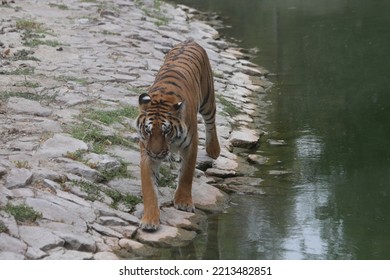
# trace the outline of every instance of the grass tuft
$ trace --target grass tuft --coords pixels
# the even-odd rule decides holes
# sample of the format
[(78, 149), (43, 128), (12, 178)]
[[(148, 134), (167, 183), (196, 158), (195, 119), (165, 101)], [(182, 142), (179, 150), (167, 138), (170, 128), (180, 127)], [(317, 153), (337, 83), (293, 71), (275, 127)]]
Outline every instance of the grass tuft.
[(26, 205), (15, 205), (7, 204), (4, 210), (6, 212), (13, 216), (14, 216), (15, 220), (22, 223), (32, 223), (36, 221), (37, 219), (42, 218), (42, 214), (36, 211), (31, 207)]

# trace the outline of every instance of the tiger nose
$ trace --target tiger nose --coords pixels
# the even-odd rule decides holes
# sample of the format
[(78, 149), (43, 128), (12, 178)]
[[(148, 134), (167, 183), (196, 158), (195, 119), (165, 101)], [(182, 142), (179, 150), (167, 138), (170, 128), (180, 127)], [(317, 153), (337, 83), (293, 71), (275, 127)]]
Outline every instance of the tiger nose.
[(168, 151), (161, 151), (161, 152), (157, 154), (151, 151), (148, 151), (149, 156), (153, 158), (159, 159), (163, 159), (167, 157), (168, 153)]

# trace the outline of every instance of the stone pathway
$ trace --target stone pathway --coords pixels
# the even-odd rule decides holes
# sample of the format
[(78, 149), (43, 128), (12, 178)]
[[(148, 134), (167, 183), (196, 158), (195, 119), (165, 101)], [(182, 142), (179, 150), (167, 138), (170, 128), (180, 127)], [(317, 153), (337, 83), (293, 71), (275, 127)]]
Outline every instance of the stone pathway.
[[(4, 1), (0, 8), (0, 253), (0, 259), (112, 259), (151, 256), (155, 247), (182, 246), (191, 242), (202, 229), (202, 225), (207, 217), (202, 211), (221, 211), (229, 195), (212, 185), (223, 179), (240, 175), (240, 165), (236, 155), (232, 153), (233, 147), (251, 148), (258, 143), (260, 135), (250, 128), (258, 106), (265, 106), (262, 97), (271, 84), (265, 77), (269, 73), (247, 61), (247, 55), (222, 39), (214, 28), (196, 19), (197, 11), (183, 6), (175, 7), (159, 1), (132, 1), (128, 0), (102, 1), (66, 1), (66, 5), (44, 0), (37, 1)], [(193, 192), (197, 213), (187, 213), (172, 208), (172, 196), (174, 191), (175, 171), (171, 172), (171, 166), (163, 166), (160, 192), (162, 212), (162, 228), (155, 233), (149, 233), (138, 230), (139, 219), (142, 214), (142, 201), (140, 193), (139, 158), (134, 121), (137, 111), (138, 95), (151, 85), (166, 53), (171, 47), (191, 36), (207, 50), (214, 70), (216, 91), (218, 96), (218, 130), (223, 149), (221, 157), (214, 161), (207, 157), (202, 143), (199, 149), (198, 167)], [(204, 142), (204, 129), (200, 122), (200, 141)], [(259, 100), (258, 105), (251, 102), (253, 95)]]

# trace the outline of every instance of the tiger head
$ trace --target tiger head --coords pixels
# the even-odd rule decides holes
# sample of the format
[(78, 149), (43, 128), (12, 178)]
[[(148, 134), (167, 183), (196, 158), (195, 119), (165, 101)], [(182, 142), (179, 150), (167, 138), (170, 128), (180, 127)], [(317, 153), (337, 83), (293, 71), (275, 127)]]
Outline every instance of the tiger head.
[(154, 160), (161, 160), (165, 159), (185, 135), (187, 130), (186, 126), (181, 118), (184, 102), (175, 100), (169, 100), (166, 98), (158, 100), (145, 93), (140, 95), (139, 102), (140, 113), (136, 120), (136, 125), (140, 140), (143, 144), (148, 155)]

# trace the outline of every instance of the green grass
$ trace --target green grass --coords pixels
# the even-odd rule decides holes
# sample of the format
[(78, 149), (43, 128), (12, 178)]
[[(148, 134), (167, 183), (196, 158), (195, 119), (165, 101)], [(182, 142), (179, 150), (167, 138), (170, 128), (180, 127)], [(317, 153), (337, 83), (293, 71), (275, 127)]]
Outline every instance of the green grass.
[(119, 204), (123, 204), (132, 211), (135, 206), (143, 200), (138, 197), (128, 194), (123, 194), (118, 191), (108, 188), (104, 188), (96, 184), (86, 181), (82, 180), (80, 181), (71, 181), (75, 186), (79, 186), (81, 190), (87, 193), (87, 199), (93, 201), (97, 200), (102, 202), (103, 198), (103, 193), (112, 199), (111, 207), (117, 210)]
[(12, 97), (18, 97), (27, 99), (37, 101), (41, 100), (41, 97), (37, 95), (27, 92), (0, 92), (0, 100), (6, 100)]
[(36, 82), (33, 82), (26, 80), (19, 85), (22, 86), (30, 88), (37, 88), (41, 86), (40, 83)]
[(61, 10), (67, 10), (69, 9), (67, 5), (63, 4), (49, 3), (49, 6), (53, 8), (57, 8)]
[(79, 186), (81, 190), (85, 192), (87, 195), (87, 199), (91, 201), (96, 201), (94, 200), (102, 201), (103, 197), (101, 192), (101, 188), (99, 185), (83, 180), (79, 180), (81, 181), (72, 181), (73, 185), (78, 186)]
[(32, 39), (30, 40), (25, 40), (23, 43), (24, 46), (31, 47), (35, 47), (40, 45), (44, 45), (52, 47), (57, 47), (62, 45), (63, 44), (56, 40), (46, 40), (36, 39)]
[(76, 82), (82, 85), (87, 85), (88, 83), (87, 79), (85, 78), (80, 78), (72, 76), (61, 75), (54, 78), (58, 81), (62, 81), (66, 82), (71, 81)]
[(222, 104), (224, 108), (224, 112), (233, 117), (241, 113), (241, 111), (231, 102), (222, 96), (217, 96), (217, 98), (220, 104)]
[(24, 68), (18, 68), (14, 70), (8, 71), (1, 71), (1, 74), (6, 75), (25, 75), (25, 76), (34, 74), (35, 70), (35, 68), (31, 67), (26, 67)]
[(101, 122), (108, 125), (121, 121), (123, 117), (134, 119), (138, 116), (138, 108), (133, 106), (128, 106), (113, 110), (100, 110), (94, 109), (84, 115), (89, 119)]
[(107, 182), (115, 178), (131, 178), (132, 176), (128, 169), (127, 168), (128, 164), (125, 162), (121, 160), (120, 161), (120, 166), (117, 170), (113, 171), (102, 171), (101, 174), (106, 182)]
[(177, 176), (176, 175), (172, 173), (172, 171), (171, 167), (165, 164), (162, 164), (160, 168), (160, 177), (158, 183), (160, 187), (168, 187), (174, 189), (176, 188), (176, 180)]
[(102, 130), (90, 122), (84, 121), (83, 123), (72, 126), (68, 129), (69, 133), (75, 138), (91, 144), (94, 152), (99, 154), (103, 154), (108, 146), (115, 145), (121, 145), (129, 147), (133, 146), (132, 142), (117, 134), (115, 135), (105, 135)]
[(31, 207), (26, 205), (15, 205), (7, 204), (4, 210), (6, 212), (13, 216), (14, 216), (15, 220), (22, 223), (32, 223), (36, 221), (37, 219), (42, 218), (42, 214), (36, 211)]
[(16, 21), (16, 27), (17, 29), (31, 32), (42, 33), (46, 32), (47, 30), (44, 26), (43, 24), (31, 19), (20, 19)]

